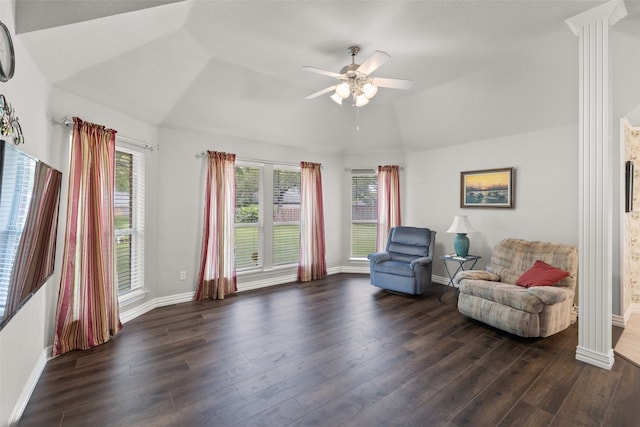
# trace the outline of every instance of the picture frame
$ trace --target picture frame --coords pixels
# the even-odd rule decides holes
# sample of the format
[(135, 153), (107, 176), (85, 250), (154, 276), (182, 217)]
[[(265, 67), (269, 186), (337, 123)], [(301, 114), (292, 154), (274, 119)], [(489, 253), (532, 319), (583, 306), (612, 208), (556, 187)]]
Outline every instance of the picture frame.
[(514, 199), (514, 167), (503, 168), (469, 171), (462, 171), (460, 177), (460, 208), (466, 208), (476, 207), (481, 208), (512, 208), (515, 206)]

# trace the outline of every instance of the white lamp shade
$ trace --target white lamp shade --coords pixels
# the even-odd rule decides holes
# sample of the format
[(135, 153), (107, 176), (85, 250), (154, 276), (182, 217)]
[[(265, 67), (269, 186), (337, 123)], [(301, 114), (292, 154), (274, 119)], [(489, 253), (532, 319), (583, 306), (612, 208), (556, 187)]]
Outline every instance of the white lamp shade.
[(335, 93), (330, 96), (330, 97), (333, 101), (340, 105), (342, 105), (342, 100), (343, 98), (337, 95), (339, 94)]
[(350, 89), (349, 85), (345, 82), (342, 83), (336, 86), (336, 89), (335, 94), (344, 99), (346, 99), (350, 94)]
[(366, 83), (363, 87), (363, 91), (365, 96), (369, 99), (373, 98), (376, 94), (378, 90), (378, 87), (370, 83)]
[(369, 103), (369, 99), (364, 95), (360, 95), (356, 97), (355, 107), (359, 107), (363, 106)]
[(456, 233), (465, 234), (475, 232), (475, 229), (471, 225), (466, 215), (459, 215), (455, 216), (452, 224), (446, 233)]

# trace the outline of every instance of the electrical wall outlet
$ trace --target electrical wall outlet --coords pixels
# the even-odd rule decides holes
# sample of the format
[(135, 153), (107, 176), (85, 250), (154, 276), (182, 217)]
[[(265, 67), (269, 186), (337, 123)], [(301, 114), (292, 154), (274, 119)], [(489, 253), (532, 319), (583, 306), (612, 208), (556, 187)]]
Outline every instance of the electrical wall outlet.
[(187, 272), (185, 271), (180, 271), (179, 276), (181, 281), (182, 281), (186, 280), (187, 276)]

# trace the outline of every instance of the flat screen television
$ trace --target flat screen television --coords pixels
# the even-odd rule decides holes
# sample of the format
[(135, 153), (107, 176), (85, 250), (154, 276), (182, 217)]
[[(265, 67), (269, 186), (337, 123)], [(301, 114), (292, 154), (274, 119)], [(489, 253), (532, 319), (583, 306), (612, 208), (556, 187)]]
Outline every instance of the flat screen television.
[(30, 297), (40, 288), (53, 273), (55, 256), (60, 192), (62, 173), (18, 149), (8, 142), (0, 140), (0, 331)]

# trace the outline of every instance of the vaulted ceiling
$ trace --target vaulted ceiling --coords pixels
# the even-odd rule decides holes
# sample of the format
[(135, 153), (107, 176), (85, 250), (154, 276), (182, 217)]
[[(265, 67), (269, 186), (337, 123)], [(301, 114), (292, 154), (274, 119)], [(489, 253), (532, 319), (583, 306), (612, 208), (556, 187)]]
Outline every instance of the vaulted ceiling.
[[(575, 122), (577, 113), (577, 41), (563, 20), (598, 5), (603, 1), (354, 1), (289, 1), (137, 0), (133, 1), (77, 0), (16, 0), (16, 32), (50, 84), (149, 123), (165, 128), (184, 129), (331, 152), (410, 151), (473, 141)], [(310, 65), (336, 72), (351, 61), (345, 49), (354, 44), (362, 48), (356, 62), (361, 62), (378, 49), (388, 53), (392, 59), (374, 72), (373, 76), (412, 79), (415, 83), (410, 91), (382, 89), (367, 107), (338, 106), (327, 95), (308, 101), (304, 97), (334, 83), (330, 77), (301, 71), (301, 66)], [(640, 39), (639, 3), (627, 1), (629, 16), (618, 24)]]

